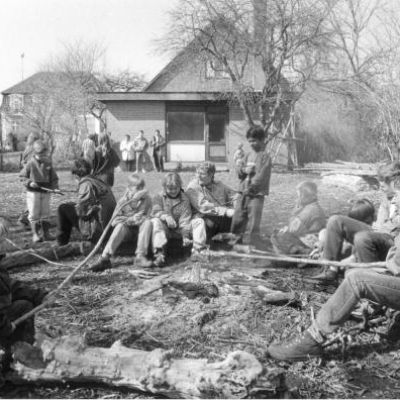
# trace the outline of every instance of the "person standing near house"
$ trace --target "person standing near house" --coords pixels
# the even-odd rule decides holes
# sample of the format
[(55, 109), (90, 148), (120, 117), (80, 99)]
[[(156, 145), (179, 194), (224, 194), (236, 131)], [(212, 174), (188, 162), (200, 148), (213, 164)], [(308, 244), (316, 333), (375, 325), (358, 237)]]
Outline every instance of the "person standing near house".
[(123, 164), (124, 162), (124, 170), (127, 171), (132, 171), (133, 169), (133, 163), (135, 159), (135, 154), (134, 145), (131, 139), (130, 135), (127, 134), (120, 144), (120, 148)]
[(151, 142), (151, 146), (153, 147), (153, 155), (154, 163), (155, 167), (158, 172), (164, 172), (164, 161), (165, 147), (166, 143), (164, 137), (161, 135), (159, 130), (158, 129), (155, 131), (155, 135), (153, 138)]
[(236, 204), (235, 211), (232, 221), (231, 232), (238, 235), (246, 241), (254, 245), (261, 244), (260, 231), (260, 224), (262, 216), (264, 201), (264, 197), (269, 194), (270, 178), (271, 174), (272, 164), (270, 156), (266, 149), (264, 128), (260, 126), (253, 126), (248, 129), (246, 136), (248, 142), (252, 150), (245, 156), (243, 164), (237, 168), (238, 176), (240, 180), (239, 190), (241, 194)]
[(136, 162), (136, 172), (140, 172), (140, 171), (144, 173), (146, 172), (146, 162), (149, 157), (147, 153), (147, 150), (149, 146), (149, 144), (147, 140), (144, 136), (144, 131), (140, 130), (138, 135), (135, 139), (134, 142), (134, 146)]
[[(28, 162), (20, 174), (20, 177), (24, 179), (24, 183), (27, 189), (27, 207), (29, 211), (29, 219), (33, 235), (32, 241), (35, 243), (40, 241), (52, 239), (49, 234), (50, 224), (48, 220), (50, 216), (50, 193), (45, 190), (48, 189), (53, 190), (58, 188), (58, 177), (52, 165), (50, 160), (47, 156), (47, 150), (44, 144), (41, 140), (36, 140), (33, 145), (34, 155)], [(42, 233), (39, 232), (42, 227)]]
[(99, 146), (96, 150), (93, 162), (92, 171), (92, 175), (112, 187), (114, 183), (114, 172), (115, 168), (119, 165), (120, 159), (115, 150), (111, 146), (110, 137), (105, 133), (100, 136), (99, 141)]

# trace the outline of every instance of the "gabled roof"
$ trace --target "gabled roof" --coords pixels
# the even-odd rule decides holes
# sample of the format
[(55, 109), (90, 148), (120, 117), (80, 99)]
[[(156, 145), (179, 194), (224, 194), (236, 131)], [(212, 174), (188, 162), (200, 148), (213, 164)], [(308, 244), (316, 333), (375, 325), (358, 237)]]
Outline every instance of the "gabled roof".
[(55, 79), (59, 74), (55, 72), (46, 72), (42, 71), (34, 74), (26, 79), (11, 87), (1, 92), (3, 95), (14, 94), (30, 94), (34, 92), (37, 87), (48, 83)]

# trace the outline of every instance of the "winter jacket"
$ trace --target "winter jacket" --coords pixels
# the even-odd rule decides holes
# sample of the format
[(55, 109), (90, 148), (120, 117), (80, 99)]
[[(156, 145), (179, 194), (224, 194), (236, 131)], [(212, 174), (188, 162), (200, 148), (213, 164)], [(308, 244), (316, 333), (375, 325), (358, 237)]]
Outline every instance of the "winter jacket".
[(116, 220), (125, 220), (125, 224), (129, 226), (138, 226), (151, 214), (152, 201), (148, 191), (144, 189), (137, 192), (133, 193), (128, 189), (124, 194), (117, 204), (118, 209), (123, 203), (130, 202), (123, 207), (116, 215)]
[(78, 190), (78, 199), (75, 207), (79, 218), (84, 219), (89, 218), (94, 206), (100, 207), (99, 214), (99, 221), (103, 230), (113, 215), (116, 204), (115, 198), (109, 185), (106, 184), (102, 181), (92, 176), (86, 176), (79, 181)]
[(288, 228), (288, 232), (295, 234), (300, 237), (306, 234), (313, 233), (317, 233), (326, 226), (326, 218), (325, 214), (318, 201), (314, 201), (300, 208), (296, 209), (291, 218), (289, 222)]
[(40, 186), (44, 188), (51, 189), (58, 189), (58, 177), (49, 159), (47, 159), (40, 161), (35, 158), (36, 157), (32, 157), (27, 163), (20, 173), (20, 177), (24, 179), (24, 183), (26, 186), (28, 191), (35, 192), (44, 192), (39, 188), (32, 188), (29, 186), (31, 182), (35, 182)]
[(92, 175), (112, 187), (114, 183), (114, 169), (120, 164), (120, 159), (115, 150), (111, 148), (104, 156), (101, 148), (98, 148), (95, 153), (93, 161), (92, 171)]
[(163, 216), (170, 216), (174, 219), (181, 234), (185, 238), (189, 238), (191, 230), (191, 218), (192, 214), (190, 202), (188, 198), (185, 193), (181, 192), (180, 195), (175, 198), (169, 198), (165, 192), (162, 192), (153, 198), (153, 204), (152, 208), (151, 217), (160, 218), (162, 219)]
[(208, 187), (200, 185), (198, 179), (193, 179), (188, 185), (185, 193), (190, 201), (194, 214), (213, 215), (218, 215), (217, 208), (222, 207), (232, 208), (236, 195), (235, 191), (234, 191), (221, 182), (217, 181), (213, 181)]
[(400, 231), (400, 193), (396, 192), (392, 199), (390, 200), (385, 196), (381, 202), (378, 210), (376, 222), (373, 225), (373, 229), (376, 231), (391, 234), (394, 238)]
[[(251, 151), (247, 153), (242, 164), (237, 167), (238, 176), (240, 180), (239, 189), (242, 192), (251, 196), (262, 196), (269, 195), (270, 179), (272, 168), (272, 162), (269, 154), (266, 149), (259, 152)], [(254, 172), (248, 175), (245, 171), (245, 167), (250, 165), (254, 165)]]

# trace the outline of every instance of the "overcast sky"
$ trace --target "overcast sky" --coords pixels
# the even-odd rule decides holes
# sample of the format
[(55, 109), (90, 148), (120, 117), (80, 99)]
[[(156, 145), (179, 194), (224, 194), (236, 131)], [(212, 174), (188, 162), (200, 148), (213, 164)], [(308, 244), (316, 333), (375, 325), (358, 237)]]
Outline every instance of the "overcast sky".
[(162, 35), (167, 19), (166, 13), (177, 0), (0, 0), (0, 92), (21, 81), (21, 54), (24, 54), (24, 79), (38, 71), (50, 56), (57, 53), (64, 43), (83, 38), (87, 41), (98, 41), (106, 45), (106, 68), (112, 70), (128, 69), (146, 74), (147, 79), (151, 79), (167, 62), (168, 58), (155, 53), (152, 41)]

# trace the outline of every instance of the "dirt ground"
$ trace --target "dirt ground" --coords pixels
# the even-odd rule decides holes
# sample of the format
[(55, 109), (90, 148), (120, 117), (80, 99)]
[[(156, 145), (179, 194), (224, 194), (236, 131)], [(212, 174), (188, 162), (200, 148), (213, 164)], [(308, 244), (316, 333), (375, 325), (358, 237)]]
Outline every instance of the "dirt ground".
[[(229, 257), (218, 258), (210, 256), (202, 265), (200, 277), (202, 282), (209, 282), (218, 286), (219, 296), (203, 302), (201, 298), (189, 299), (180, 292), (169, 289), (159, 290), (139, 300), (131, 300), (135, 291), (148, 287), (152, 282), (134, 276), (133, 257), (119, 256), (114, 259), (115, 268), (98, 274), (83, 271), (58, 298), (56, 302), (36, 317), (36, 328), (50, 335), (69, 334), (85, 335), (88, 343), (97, 346), (109, 346), (118, 339), (130, 347), (151, 350), (158, 347), (171, 349), (175, 357), (206, 358), (220, 361), (231, 351), (241, 349), (255, 354), (266, 368), (280, 367), (284, 369), (291, 397), (300, 398), (396, 398), (400, 396), (399, 376), (400, 356), (397, 345), (390, 345), (380, 336), (380, 330), (357, 335), (343, 352), (340, 346), (332, 347), (324, 358), (291, 364), (274, 362), (264, 354), (269, 343), (290, 337), (306, 328), (310, 322), (311, 310), (317, 312), (321, 304), (328, 298), (334, 287), (323, 288), (310, 284), (305, 278), (316, 269), (278, 268), (263, 260), (252, 261)], [(116, 389), (98, 385), (49, 385), (37, 387), (31, 385), (20, 387), (8, 386), (3, 396), (17, 398), (145, 398), (151, 396), (129, 390)], [(304, 179), (319, 181), (319, 176), (274, 173), (272, 177), (271, 194), (266, 202), (262, 222), (262, 229), (266, 236), (286, 223), (291, 210), (294, 206), (296, 185)], [(12, 270), (13, 277), (52, 290), (67, 276), (80, 259), (64, 261), (65, 268), (42, 264)], [(24, 193), (16, 174), (2, 174), (1, 214), (10, 216), (13, 222), (24, 207), (25, 201)], [(300, 300), (296, 307), (265, 305), (253, 291), (254, 278), (263, 279), (270, 288), (295, 292)], [(320, 186), (320, 201), (328, 215), (345, 212), (355, 194), (345, 189)], [(169, 266), (157, 272), (161, 274), (170, 274), (182, 280), (193, 278), (193, 264), (189, 258), (173, 259)], [(153, 194), (160, 190), (161, 174), (151, 173), (146, 176), (147, 187)], [(127, 174), (120, 171), (116, 176), (115, 193), (118, 199), (124, 190)], [(68, 172), (60, 172), (60, 187), (71, 191), (76, 186)], [(210, 311), (215, 317), (202, 325), (197, 322), (196, 316), (203, 311)], [(228, 173), (218, 173), (217, 178), (232, 186), (236, 185), (236, 178)], [(21, 246), (29, 244), (29, 235), (13, 228)], [(52, 207), (54, 211), (59, 203), (73, 198), (73, 193), (53, 198)], [(378, 192), (365, 192), (356, 195), (378, 201)], [(185, 172), (181, 174), (185, 184), (191, 179), (193, 173)]]

